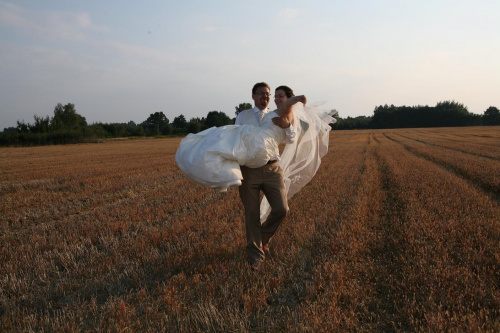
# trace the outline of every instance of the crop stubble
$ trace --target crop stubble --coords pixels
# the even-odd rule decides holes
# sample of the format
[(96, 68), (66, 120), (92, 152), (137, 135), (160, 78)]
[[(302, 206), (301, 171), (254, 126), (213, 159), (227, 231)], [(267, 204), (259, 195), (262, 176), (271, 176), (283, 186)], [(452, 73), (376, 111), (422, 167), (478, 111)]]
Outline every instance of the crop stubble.
[(273, 256), (258, 273), (250, 271), (245, 263), (243, 213), (236, 188), (222, 194), (190, 182), (178, 171), (173, 158), (180, 139), (128, 140), (89, 145), (23, 148), (4, 148), (0, 150), (0, 328), (5, 331), (78, 331), (82, 330), (113, 331), (163, 330), (176, 331), (388, 331), (498, 331), (500, 299), (500, 217), (499, 198), (500, 136), (496, 127), (453, 129), (418, 129), (332, 132), (330, 149), (314, 179), (290, 201), (291, 212), (273, 241)]

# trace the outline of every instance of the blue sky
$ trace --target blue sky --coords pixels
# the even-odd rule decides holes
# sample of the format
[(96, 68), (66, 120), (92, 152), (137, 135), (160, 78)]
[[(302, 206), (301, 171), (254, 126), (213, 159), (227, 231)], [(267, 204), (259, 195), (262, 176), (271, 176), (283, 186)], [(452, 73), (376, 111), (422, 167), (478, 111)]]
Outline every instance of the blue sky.
[(500, 0), (441, 0), (259, 1), (140, 1), (0, 0), (0, 129), (16, 125), (16, 120), (33, 121), (33, 115), (52, 116), (56, 103), (74, 103), (77, 110), (89, 122), (142, 122), (152, 113), (162, 110), (170, 121), (182, 113), (187, 119), (206, 116), (209, 111), (218, 110), (234, 118), (235, 105), (251, 101), (251, 88), (255, 82), (266, 81), (272, 88), (282, 84), (290, 85), (296, 93), (306, 94), (310, 102), (324, 102), (325, 109), (337, 109), (341, 117), (371, 115), (375, 106), (386, 104), (403, 105), (435, 105), (438, 101), (452, 100), (462, 103), (473, 113), (482, 114), (490, 106), (500, 107)]

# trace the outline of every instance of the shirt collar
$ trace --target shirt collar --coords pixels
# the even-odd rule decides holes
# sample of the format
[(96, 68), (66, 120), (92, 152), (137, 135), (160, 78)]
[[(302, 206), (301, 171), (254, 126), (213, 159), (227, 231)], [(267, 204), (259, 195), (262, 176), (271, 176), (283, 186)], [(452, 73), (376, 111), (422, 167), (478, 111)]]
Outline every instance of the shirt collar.
[[(258, 108), (259, 107), (254, 107), (253, 109), (254, 113), (258, 114), (261, 110)], [(266, 115), (269, 111), (269, 109), (268, 108), (264, 108), (266, 109), (262, 110)]]

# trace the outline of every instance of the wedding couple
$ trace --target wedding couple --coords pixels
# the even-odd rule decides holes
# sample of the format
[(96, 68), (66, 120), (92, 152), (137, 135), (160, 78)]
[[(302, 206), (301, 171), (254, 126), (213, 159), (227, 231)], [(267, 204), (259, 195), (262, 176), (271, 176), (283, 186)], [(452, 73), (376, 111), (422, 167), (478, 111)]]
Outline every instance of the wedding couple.
[[(182, 140), (175, 157), (177, 164), (187, 177), (203, 185), (221, 190), (233, 185), (239, 185), (239, 192), (245, 211), (245, 223), (247, 242), (246, 250), (251, 269), (257, 269), (265, 258), (270, 255), (269, 248), (270, 241), (288, 212), (288, 199), (309, 182), (319, 167), (322, 158), (327, 152), (330, 128), (329, 124), (335, 121), (330, 115), (314, 108), (306, 107), (306, 96), (294, 96), (293, 90), (286, 86), (276, 87), (274, 100), (278, 109), (270, 113), (268, 107), (271, 96), (269, 87), (264, 81), (253, 85), (252, 96), (255, 107), (237, 114), (235, 125), (213, 127), (197, 134), (190, 134)], [(281, 157), (279, 151), (279, 145), (282, 141), (286, 144)], [(261, 203), (260, 196), (262, 190), (264, 197)]]

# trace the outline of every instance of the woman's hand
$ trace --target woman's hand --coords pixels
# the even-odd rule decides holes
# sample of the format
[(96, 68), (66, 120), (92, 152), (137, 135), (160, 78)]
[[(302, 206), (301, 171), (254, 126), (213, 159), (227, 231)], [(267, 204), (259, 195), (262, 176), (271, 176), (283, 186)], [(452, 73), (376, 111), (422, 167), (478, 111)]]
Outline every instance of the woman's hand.
[(299, 96), (295, 96), (297, 100), (297, 102), (300, 102), (304, 104), (305, 105), (307, 101), (307, 99), (305, 95), (297, 95)]
[(291, 123), (285, 118), (279, 117), (274, 117), (273, 119), (272, 117), (272, 122), (277, 126), (284, 129), (289, 128)]

